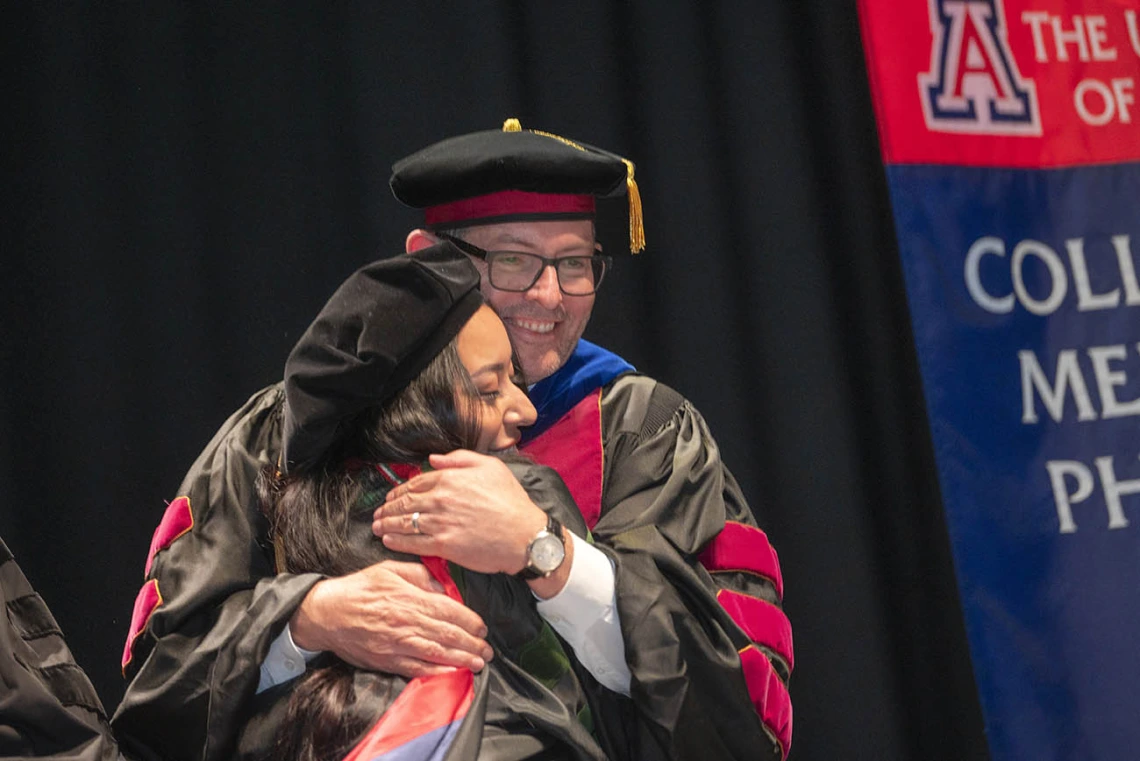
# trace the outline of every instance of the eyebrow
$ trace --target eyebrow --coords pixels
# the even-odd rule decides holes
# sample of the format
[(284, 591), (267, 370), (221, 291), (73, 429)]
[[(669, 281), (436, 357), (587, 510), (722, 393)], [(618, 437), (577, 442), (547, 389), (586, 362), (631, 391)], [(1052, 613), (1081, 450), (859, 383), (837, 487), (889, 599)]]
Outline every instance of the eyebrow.
[(486, 364), (485, 365), (470, 373), (472, 378), (479, 375), (485, 374), (489, 372), (498, 375), (505, 371), (508, 365), (502, 362)]
[[(487, 250), (495, 250), (504, 245), (513, 245), (536, 249), (541, 248), (540, 242), (508, 232), (502, 234), (494, 239), (495, 243)], [(574, 244), (560, 249), (555, 253), (562, 253), (566, 251), (583, 250), (597, 251), (597, 242), (592, 249), (589, 244)]]

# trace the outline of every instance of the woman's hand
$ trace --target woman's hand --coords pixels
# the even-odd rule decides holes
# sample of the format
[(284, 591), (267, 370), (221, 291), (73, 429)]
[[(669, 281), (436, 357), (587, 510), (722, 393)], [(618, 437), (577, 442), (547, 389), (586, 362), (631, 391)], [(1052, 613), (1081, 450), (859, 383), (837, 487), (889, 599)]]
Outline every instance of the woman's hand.
[(389, 491), (385, 504), (374, 513), (373, 532), (392, 550), (426, 556), (438, 556), (475, 572), (515, 574), (526, 566), (526, 547), (547, 522), (547, 515), (534, 504), (507, 466), (497, 458), (465, 450), (458, 450), (445, 455), (432, 455), (429, 459), (434, 470), (419, 475)]

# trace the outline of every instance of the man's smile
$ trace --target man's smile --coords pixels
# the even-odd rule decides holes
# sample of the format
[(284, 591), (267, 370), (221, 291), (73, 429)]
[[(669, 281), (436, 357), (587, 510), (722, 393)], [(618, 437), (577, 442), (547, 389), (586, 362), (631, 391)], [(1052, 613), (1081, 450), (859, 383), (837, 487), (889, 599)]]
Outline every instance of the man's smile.
[(518, 327), (531, 332), (541, 334), (547, 334), (553, 331), (557, 325), (556, 321), (531, 319), (515, 317), (516, 318), (508, 318), (508, 321)]

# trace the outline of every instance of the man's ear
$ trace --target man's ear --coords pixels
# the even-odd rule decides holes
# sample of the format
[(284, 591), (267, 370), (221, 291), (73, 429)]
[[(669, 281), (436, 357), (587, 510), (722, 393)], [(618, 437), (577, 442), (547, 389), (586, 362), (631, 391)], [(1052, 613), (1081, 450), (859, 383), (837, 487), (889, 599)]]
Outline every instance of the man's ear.
[(409, 233), (406, 239), (405, 248), (406, 253), (412, 253), (434, 245), (440, 242), (434, 235), (425, 230), (417, 228)]

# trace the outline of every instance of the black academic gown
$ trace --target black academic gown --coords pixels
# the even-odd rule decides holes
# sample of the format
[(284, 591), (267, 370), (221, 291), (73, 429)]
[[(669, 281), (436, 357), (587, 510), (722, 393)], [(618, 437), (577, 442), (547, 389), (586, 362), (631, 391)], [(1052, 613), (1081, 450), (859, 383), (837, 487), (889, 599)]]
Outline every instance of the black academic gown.
[(617, 565), (617, 599), (632, 679), (632, 703), (652, 733), (639, 739), (634, 757), (690, 758), (706, 754), (721, 758), (786, 757), (792, 739), (792, 706), (787, 683), (794, 664), (791, 623), (782, 611), (783, 584), (778, 557), (749, 507), (699, 412), (676, 391), (637, 372), (627, 361), (600, 346), (581, 339), (559, 370), (528, 389), (538, 413), (536, 423), (524, 431), (523, 451), (561, 474), (586, 522)]
[[(699, 412), (678, 393), (646, 376), (627, 373), (597, 390), (598, 425), (588, 422), (586, 436), (573, 434), (574, 425), (549, 431), (564, 451), (572, 437), (581, 452), (593, 436), (600, 439), (603, 472), (600, 499), (593, 507), (585, 496), (579, 504), (587, 513), (596, 508), (596, 518), (588, 517), (596, 544), (616, 562), (618, 607), (632, 680), (629, 708), (640, 720), (628, 723), (631, 755), (635, 759), (781, 759), (790, 745), (790, 707), (785, 689), (790, 672), (790, 631), (780, 610), (782, 592), (778, 563)], [(708, 553), (729, 523), (736, 527), (745, 564), (739, 568), (713, 567)], [(724, 604), (727, 594), (750, 604), (744, 613)], [(741, 665), (746, 655), (753, 655), (747, 679)], [(776, 621), (778, 633), (764, 627)], [(757, 622), (756, 608), (765, 618)], [(581, 405), (595, 404), (589, 397)]]
[[(291, 687), (288, 683), (255, 697), (260, 668), (269, 647), (320, 574), (274, 574), (266, 522), (257, 509), (252, 486), (262, 465), (275, 460), (280, 441), (282, 392), (279, 385), (259, 392), (223, 426), (184, 481), (180, 494), (188, 499), (192, 525), (173, 539), (157, 543), (147, 584), (157, 586), (159, 604), (136, 622), (145, 624), (129, 649), (127, 668), (134, 676), (112, 722), (127, 752), (141, 760), (259, 758), (276, 734)], [(571, 664), (555, 635), (537, 614), (529, 588), (521, 581), (500, 575), (460, 573), (465, 602), (485, 619), (496, 656), (476, 678), (476, 722), (448, 759), (603, 759), (608, 757), (586, 727), (590, 720), (585, 685), (592, 701), (605, 701), (606, 692), (595, 687), (589, 675)], [(555, 512), (569, 529), (586, 533), (565, 488), (553, 471), (530, 464), (510, 464), (535, 504)], [(365, 509), (354, 526), (354, 541), (371, 545), (378, 560), (391, 556), (371, 534), (371, 509)], [(393, 686), (386, 699), (378, 689), (375, 708), (378, 716), (404, 683), (396, 676), (360, 673), (358, 680), (378, 680)], [(552, 647), (566, 660), (551, 672)]]
[(0, 538), (0, 607), (5, 614), (0, 623), (0, 759), (48, 758), (60, 761), (113, 761), (121, 758), (111, 733), (103, 707), (89, 679), (76, 663), (54, 618), (43, 600), (30, 585), (4, 542)]
[[(447, 752), (448, 761), (520, 761), (527, 759), (602, 761), (608, 757), (591, 734), (593, 708), (607, 711), (605, 691), (595, 692), (596, 705), (590, 706), (582, 681), (593, 683), (584, 673), (580, 676), (552, 628), (537, 614), (535, 598), (524, 581), (502, 574), (481, 574), (453, 566), (446, 572), (456, 584), (464, 602), (484, 619), (495, 658), (474, 678), (473, 705)], [(394, 469), (386, 469), (387, 476), (372, 466), (360, 465), (353, 476), (362, 487), (362, 498), (351, 509), (345, 531), (348, 545), (361, 550), (360, 560), (375, 563), (386, 559), (417, 562), (420, 558), (389, 551), (372, 533), (372, 515), (391, 487)], [(238, 759), (261, 759), (283, 727), (285, 707), (298, 679), (265, 691), (253, 700), (253, 715), (240, 735)], [(559, 477), (552, 471), (522, 459), (507, 464), (535, 503), (553, 512), (568, 529), (582, 536), (586, 531)], [(380, 718), (409, 682), (403, 677), (355, 669), (356, 712)], [(327, 654), (321, 658), (327, 663), (337, 660)]]
[[(786, 704), (787, 660), (752, 636), (717, 600), (722, 590), (734, 590), (778, 608), (779, 596), (774, 582), (751, 569), (707, 571), (701, 558), (732, 522), (755, 530), (755, 521), (700, 415), (676, 393), (644, 376), (626, 375), (600, 389), (600, 515), (592, 527), (597, 546), (615, 560), (618, 605), (632, 684), (631, 699), (619, 699), (583, 678), (595, 706), (600, 694), (606, 705), (592, 714), (607, 751), (614, 759), (778, 759), (788, 751), (776, 739), (790, 730), (790, 713), (779, 722), (764, 722), (765, 696), (748, 684), (742, 671), (743, 656), (757, 650), (774, 683), (770, 689)], [(123, 746), (142, 759), (232, 759), (242, 725), (249, 719), (259, 667), (269, 646), (318, 576), (274, 574), (265, 521), (257, 511), (252, 485), (260, 468), (278, 457), (282, 393), (279, 384), (259, 392), (224, 425), (190, 471), (179, 492), (189, 497), (195, 516), (193, 528), (157, 552), (148, 577), (158, 583), (162, 601), (149, 616), (135, 616), (141, 626), (126, 672), (134, 677), (112, 721)]]

